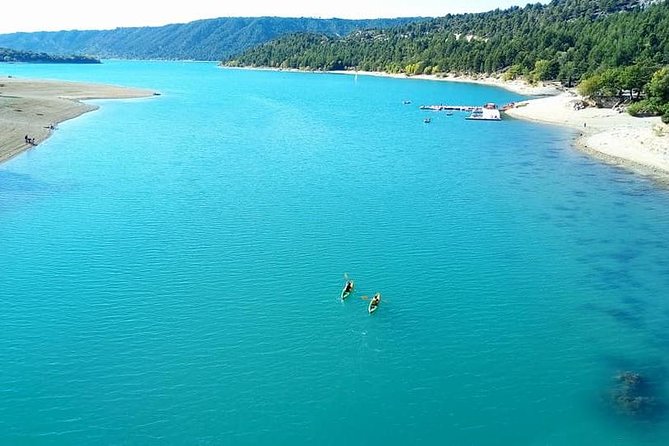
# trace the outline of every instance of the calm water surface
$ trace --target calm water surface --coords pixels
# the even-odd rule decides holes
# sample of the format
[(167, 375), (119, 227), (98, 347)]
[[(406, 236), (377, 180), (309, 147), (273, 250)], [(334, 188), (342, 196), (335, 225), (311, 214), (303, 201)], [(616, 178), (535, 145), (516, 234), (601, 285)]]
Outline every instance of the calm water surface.
[[(126, 101), (96, 101), (102, 108), (61, 126), (46, 143), (0, 166), (0, 279), (3, 322), (0, 328), (0, 444), (92, 444), (629, 445), (665, 445), (669, 440), (669, 300), (669, 193), (644, 178), (594, 161), (570, 148), (573, 135), (560, 129), (511, 120), (491, 124), (417, 110), (419, 104), (505, 102), (521, 98), (501, 90), (471, 85), (333, 75), (224, 70), (210, 63), (108, 62), (98, 66), (3, 65), (2, 74), (118, 84), (158, 89), (160, 97)], [(635, 417), (617, 413), (611, 402), (617, 372), (633, 369), (647, 378), (643, 393), (657, 399), (651, 411)], [(338, 298), (345, 272), (357, 282), (356, 294), (343, 303)], [(384, 299), (378, 312), (369, 317), (363, 297), (381, 291)]]

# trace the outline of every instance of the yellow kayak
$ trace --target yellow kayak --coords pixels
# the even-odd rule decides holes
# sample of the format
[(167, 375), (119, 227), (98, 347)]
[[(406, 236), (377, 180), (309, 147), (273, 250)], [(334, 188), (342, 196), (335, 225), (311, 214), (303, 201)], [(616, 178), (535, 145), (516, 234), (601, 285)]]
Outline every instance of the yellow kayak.
[(341, 292), (341, 299), (344, 300), (353, 292), (354, 288), (354, 283), (352, 280), (348, 280), (344, 286)]
[(380, 293), (376, 293), (371, 300), (369, 304), (368, 309), (369, 314), (371, 314), (375, 311), (376, 311), (380, 303), (381, 299), (381, 295)]

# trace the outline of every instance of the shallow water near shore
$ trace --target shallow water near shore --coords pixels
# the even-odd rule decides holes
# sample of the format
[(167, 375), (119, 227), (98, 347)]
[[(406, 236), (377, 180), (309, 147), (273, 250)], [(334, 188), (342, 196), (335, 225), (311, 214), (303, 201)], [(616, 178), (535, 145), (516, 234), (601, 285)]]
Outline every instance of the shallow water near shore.
[[(522, 121), (483, 122), (417, 110), (420, 104), (506, 102), (522, 98), (503, 90), (475, 85), (358, 76), (221, 69), (209, 63), (107, 61), (100, 66), (3, 65), (3, 75), (131, 85), (161, 91), (161, 97), (124, 101), (94, 101), (101, 109), (65, 123), (44, 144), (0, 165), (0, 223), (3, 323), (0, 332), (0, 444), (245, 444), (665, 445), (669, 438), (669, 299), (669, 193), (642, 177), (600, 163), (571, 148), (573, 133)], [(616, 374), (629, 369), (643, 375), (656, 404), (638, 417), (618, 413), (612, 403)], [(355, 294), (342, 303), (339, 298), (344, 272), (357, 282)], [(370, 317), (363, 297), (380, 291), (384, 298), (378, 311)]]

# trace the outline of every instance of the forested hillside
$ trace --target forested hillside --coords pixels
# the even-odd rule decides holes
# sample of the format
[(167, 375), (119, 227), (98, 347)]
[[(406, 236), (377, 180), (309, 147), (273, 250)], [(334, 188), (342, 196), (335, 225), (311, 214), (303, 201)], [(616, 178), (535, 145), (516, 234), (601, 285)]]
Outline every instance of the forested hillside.
[(378, 28), (400, 25), (423, 19), (413, 18), (361, 20), (263, 17), (259, 18), (224, 18), (201, 20), (183, 24), (174, 24), (158, 27), (119, 28), (111, 30), (17, 33), (0, 35), (0, 46), (23, 50), (46, 52), (53, 54), (87, 54), (102, 58), (154, 59), (220, 60), (229, 56), (286, 34), (301, 32), (321, 33), (333, 36), (343, 36), (357, 29)]
[(554, 0), (546, 5), (536, 4), (476, 14), (451, 15), (427, 21), (387, 29), (362, 30), (343, 37), (312, 33), (286, 36), (225, 60), (224, 64), (231, 66), (259, 66), (327, 70), (356, 69), (370, 71), (403, 72), (409, 74), (449, 72), (486, 73), (505, 71), (511, 76), (525, 74), (536, 80), (557, 79), (567, 82), (609, 67), (627, 66), (639, 63), (656, 66), (669, 63), (669, 4), (664, 0)]
[(100, 63), (100, 60), (92, 57), (75, 55), (67, 56), (55, 56), (43, 53), (37, 53), (29, 51), (20, 51), (4, 48), (0, 48), (0, 62), (19, 62), (42, 63), (64, 63), (87, 64), (93, 64)]

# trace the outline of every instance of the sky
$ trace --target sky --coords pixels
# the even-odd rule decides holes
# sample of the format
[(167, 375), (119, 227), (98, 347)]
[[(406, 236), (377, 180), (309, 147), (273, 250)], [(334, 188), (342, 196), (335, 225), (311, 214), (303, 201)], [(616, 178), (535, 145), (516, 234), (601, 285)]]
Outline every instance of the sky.
[(17, 0), (2, 8), (0, 15), (0, 33), (70, 30), (111, 29), (118, 27), (157, 26), (173, 23), (183, 23), (200, 19), (242, 16), (262, 16), (340, 18), (375, 18), (428, 16), (435, 17), (450, 13), (479, 12), (536, 2), (547, 3), (548, 0), (339, 0), (322, 1), (310, 0), (118, 0)]

